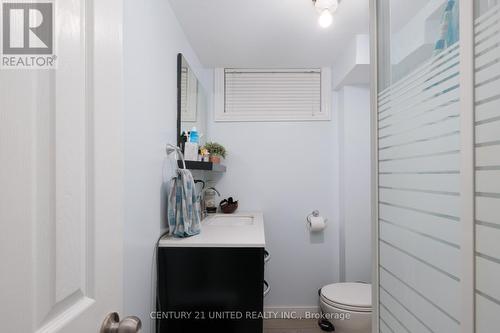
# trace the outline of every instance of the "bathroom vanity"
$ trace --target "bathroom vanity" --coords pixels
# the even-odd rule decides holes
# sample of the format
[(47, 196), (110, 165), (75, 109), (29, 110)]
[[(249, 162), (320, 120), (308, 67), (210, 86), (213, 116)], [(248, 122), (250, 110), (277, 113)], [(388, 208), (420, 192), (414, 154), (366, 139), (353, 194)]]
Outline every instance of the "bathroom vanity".
[(157, 325), (157, 332), (164, 333), (219, 332), (230, 333), (262, 333), (263, 325), (262, 315), (264, 294), (267, 288), (264, 279), (265, 242), (263, 217), (261, 213), (239, 213), (230, 215), (216, 214), (208, 217), (202, 223), (202, 232), (198, 235), (184, 239), (165, 237), (160, 240), (158, 254), (158, 295), (156, 319)]

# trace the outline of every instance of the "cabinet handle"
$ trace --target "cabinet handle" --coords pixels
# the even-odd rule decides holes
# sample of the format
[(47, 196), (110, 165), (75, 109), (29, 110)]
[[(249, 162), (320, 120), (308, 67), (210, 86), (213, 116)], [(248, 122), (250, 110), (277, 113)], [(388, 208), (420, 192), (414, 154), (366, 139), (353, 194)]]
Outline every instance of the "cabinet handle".
[(264, 263), (270, 262), (269, 261), (271, 257), (270, 253), (266, 250), (264, 250)]
[(265, 286), (263, 294), (264, 298), (265, 297), (269, 294), (270, 290), (270, 286), (268, 282), (264, 280), (264, 288)]

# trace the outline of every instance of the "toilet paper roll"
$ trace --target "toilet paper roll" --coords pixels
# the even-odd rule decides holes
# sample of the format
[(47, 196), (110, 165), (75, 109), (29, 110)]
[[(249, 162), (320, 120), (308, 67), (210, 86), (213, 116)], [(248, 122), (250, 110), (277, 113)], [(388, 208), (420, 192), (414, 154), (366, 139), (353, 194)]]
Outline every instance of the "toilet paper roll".
[(310, 215), (307, 220), (308, 220), (308, 224), (309, 228), (312, 232), (316, 232), (323, 231), (326, 227), (326, 221), (323, 216), (318, 216), (316, 217), (312, 215)]

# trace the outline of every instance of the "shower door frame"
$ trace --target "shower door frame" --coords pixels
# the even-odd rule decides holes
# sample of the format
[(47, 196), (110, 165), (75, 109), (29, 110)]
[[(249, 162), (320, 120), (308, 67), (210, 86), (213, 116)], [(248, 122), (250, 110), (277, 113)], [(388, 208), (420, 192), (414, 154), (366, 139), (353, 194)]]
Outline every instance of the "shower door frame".
[[(475, 333), (475, 190), (475, 156), (474, 147), (475, 141), (474, 118), (474, 24), (475, 0), (459, 0), (460, 14), (460, 97), (459, 105), (460, 113), (460, 200), (461, 207), (460, 218), (462, 229), (460, 246), (462, 261), (461, 278), (462, 298), (462, 312), (460, 324), (462, 333)], [(372, 202), (372, 292), (373, 306), (372, 333), (379, 333), (379, 200), (378, 117), (378, 60), (379, 50), (378, 27), (378, 6), (379, 0), (370, 0), (370, 40), (371, 86), (371, 135), (372, 180), (371, 184)]]

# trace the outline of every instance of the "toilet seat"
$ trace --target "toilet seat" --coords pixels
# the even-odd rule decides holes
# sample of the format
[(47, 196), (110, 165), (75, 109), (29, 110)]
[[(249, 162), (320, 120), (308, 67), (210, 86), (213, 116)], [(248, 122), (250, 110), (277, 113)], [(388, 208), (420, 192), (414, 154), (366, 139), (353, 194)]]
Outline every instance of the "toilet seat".
[(338, 283), (332, 284), (326, 286), (321, 289), (321, 299), (324, 303), (341, 310), (360, 312), (372, 312), (371, 289), (371, 285), (362, 283)]

